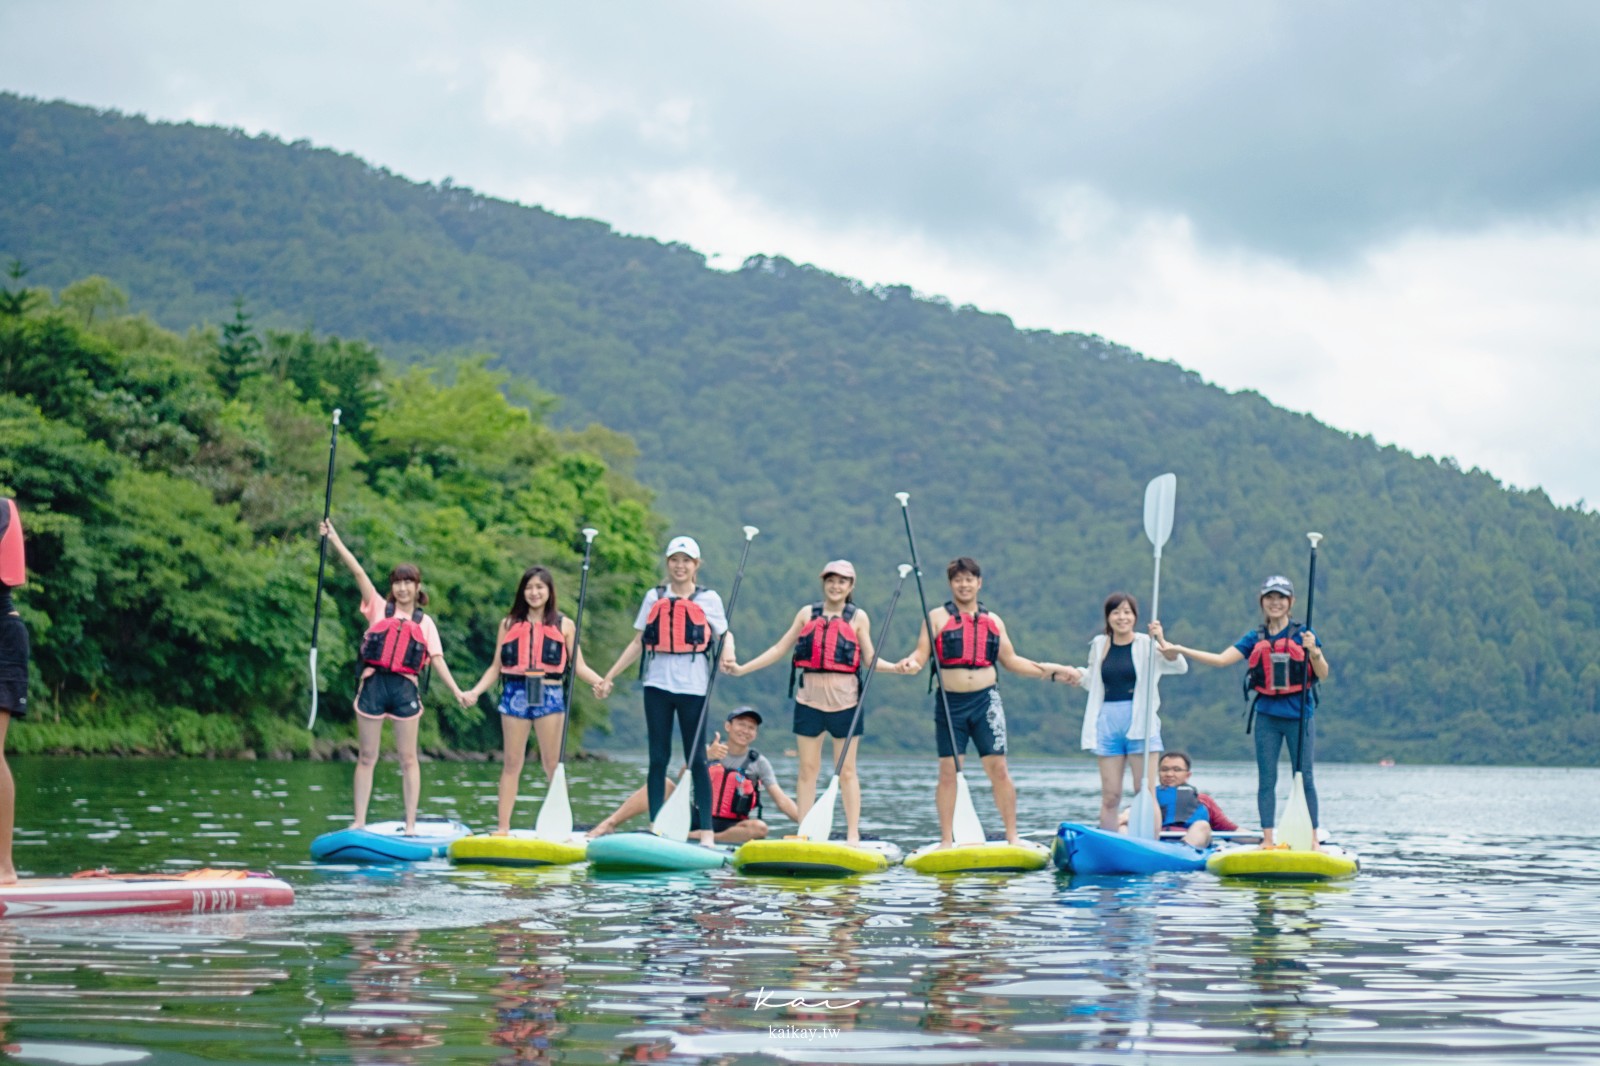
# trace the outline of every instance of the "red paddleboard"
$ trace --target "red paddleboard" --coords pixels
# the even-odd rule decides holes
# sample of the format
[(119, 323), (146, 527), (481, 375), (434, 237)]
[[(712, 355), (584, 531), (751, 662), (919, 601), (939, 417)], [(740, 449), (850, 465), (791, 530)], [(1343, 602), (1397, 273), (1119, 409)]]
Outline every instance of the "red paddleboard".
[(91, 870), (68, 878), (24, 879), (13, 885), (0, 886), (0, 918), (79, 917), (155, 913), (210, 914), (292, 904), (295, 895), (290, 885), (270, 875), (233, 870), (200, 869), (184, 874), (116, 874)]
[(22, 525), (15, 501), (9, 498), (0, 498), (0, 583), (14, 588), (24, 584), (26, 577)]

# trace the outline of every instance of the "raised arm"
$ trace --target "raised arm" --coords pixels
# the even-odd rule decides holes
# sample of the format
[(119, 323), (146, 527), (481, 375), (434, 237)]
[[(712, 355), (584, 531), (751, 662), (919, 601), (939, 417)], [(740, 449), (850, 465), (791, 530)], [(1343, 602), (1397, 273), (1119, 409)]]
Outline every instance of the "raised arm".
[(333, 545), (337, 554), (356, 579), (363, 604), (380, 597), (375, 587), (357, 559), (343, 543), (330, 520), (324, 518), (320, 527), (320, 533), (328, 538), (329, 543)]

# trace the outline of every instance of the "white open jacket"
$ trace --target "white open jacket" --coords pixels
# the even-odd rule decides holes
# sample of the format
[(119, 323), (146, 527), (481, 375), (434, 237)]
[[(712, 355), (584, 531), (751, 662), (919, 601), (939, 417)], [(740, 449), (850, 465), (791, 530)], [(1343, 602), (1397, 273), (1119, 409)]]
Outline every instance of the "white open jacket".
[[(1161, 674), (1185, 674), (1189, 667), (1184, 655), (1170, 661), (1157, 650), (1154, 654), (1156, 668), (1154, 681), (1147, 679), (1146, 674), (1152, 651), (1152, 637), (1137, 632), (1133, 636), (1132, 657), (1136, 676), (1133, 720), (1128, 733), (1130, 739), (1145, 739), (1145, 711), (1143, 702), (1147, 683), (1153, 703), (1152, 720), (1159, 726), (1158, 714), (1160, 705), (1158, 686)], [(1101, 667), (1109, 642), (1107, 635), (1099, 634), (1091, 641), (1089, 663), (1086, 677), (1088, 696), (1081, 737), (1082, 748), (1092, 750), (1097, 746), (1097, 731), (1098, 717), (1105, 698)]]

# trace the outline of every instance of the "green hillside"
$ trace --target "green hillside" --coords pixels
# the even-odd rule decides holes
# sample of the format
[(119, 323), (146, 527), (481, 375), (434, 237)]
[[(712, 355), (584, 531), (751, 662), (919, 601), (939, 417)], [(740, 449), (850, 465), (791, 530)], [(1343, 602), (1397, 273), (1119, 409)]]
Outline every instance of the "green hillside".
[[(946, 558), (970, 553), (986, 564), (985, 601), (1007, 618), (1024, 655), (1079, 660), (1112, 588), (1148, 595), (1150, 559), (1140, 526), (1143, 483), (1167, 469), (1179, 475), (1177, 522), (1163, 573), (1163, 618), (1175, 639), (1220, 649), (1253, 624), (1254, 590), (1268, 571), (1304, 576), (1307, 529), (1324, 532), (1316, 617), (1336, 670), (1321, 716), (1323, 757), (1485, 761), (1584, 760), (1600, 738), (1600, 664), (1570, 650), (1596, 647), (1600, 520), (1439, 460), (1419, 459), (1276, 408), (1254, 393), (1227, 394), (1174, 364), (1153, 362), (1099, 337), (1019, 331), (1006, 318), (760, 256), (732, 274), (709, 270), (698, 253), (446, 186), (417, 185), (354, 158), (304, 145), (0, 96), (0, 256), (21, 260), (47, 286), (99, 272), (128, 290), (134, 307), (173, 327), (226, 320), (237, 295), (268, 325), (366, 338), (398, 359), (432, 363), (449, 353), (485, 351), (514, 376), (561, 398), (556, 424), (605, 423), (638, 442), (637, 475), (675, 526), (698, 536), (709, 553), (703, 578), (727, 591), (744, 522), (760, 526), (735, 623), (746, 649), (763, 647), (814, 592), (821, 562), (846, 555), (862, 570), (858, 600), (880, 614), (905, 546), (893, 492), (910, 490), (933, 598)], [(1169, 740), (1211, 757), (1245, 753), (1236, 673), (1209, 671), (1170, 683), (1164, 694)], [(1020, 678), (1004, 682), (1016, 752), (1074, 752), (1082, 701)], [(924, 751), (932, 730), (921, 680), (883, 679), (871, 730), (883, 746)], [(784, 678), (776, 671), (726, 683), (726, 697), (781, 708)], [(636, 743), (637, 715), (623, 697), (613, 700), (620, 742)], [(910, 616), (903, 613), (888, 644), (899, 655), (911, 640)]]

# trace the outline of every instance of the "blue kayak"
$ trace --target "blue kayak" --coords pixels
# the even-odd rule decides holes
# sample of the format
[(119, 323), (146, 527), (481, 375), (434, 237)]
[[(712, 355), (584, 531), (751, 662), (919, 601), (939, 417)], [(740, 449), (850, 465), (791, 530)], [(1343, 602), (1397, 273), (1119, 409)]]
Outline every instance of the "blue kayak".
[(318, 861), (350, 863), (387, 863), (419, 861), (443, 857), (453, 841), (471, 835), (472, 830), (458, 821), (436, 820), (417, 820), (414, 834), (405, 834), (403, 821), (372, 823), (360, 829), (347, 828), (320, 835), (311, 842), (311, 856)]
[(1059, 825), (1051, 853), (1053, 862), (1058, 869), (1086, 875), (1144, 874), (1171, 871), (1196, 871), (1205, 868), (1206, 859), (1215, 849), (1200, 850), (1184, 843), (1141, 839), (1077, 823), (1064, 822)]
[(593, 869), (617, 871), (677, 871), (711, 869), (723, 866), (728, 860), (731, 853), (726, 847), (708, 848), (696, 843), (675, 841), (646, 832), (626, 832), (605, 835), (591, 840), (587, 846), (587, 858)]

